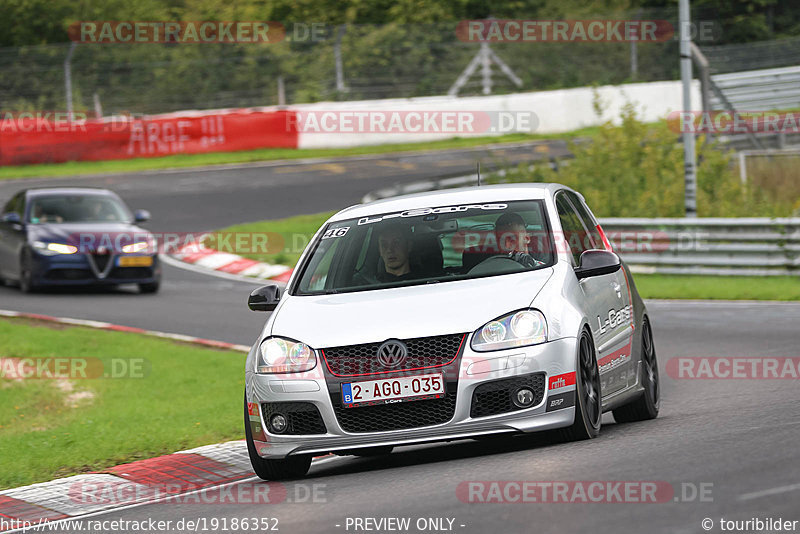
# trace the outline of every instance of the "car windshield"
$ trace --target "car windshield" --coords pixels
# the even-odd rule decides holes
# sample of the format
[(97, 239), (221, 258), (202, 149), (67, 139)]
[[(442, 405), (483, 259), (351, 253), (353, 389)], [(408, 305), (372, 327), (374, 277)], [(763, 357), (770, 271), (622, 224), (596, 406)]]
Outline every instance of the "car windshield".
[(120, 201), (113, 197), (97, 195), (71, 195), (67, 196), (46, 196), (32, 198), (27, 221), (32, 224), (59, 223), (77, 223), (128, 222), (132, 219), (129, 211)]
[(301, 273), (293, 291), (298, 295), (326, 294), (460, 280), (542, 269), (555, 263), (555, 255), (542, 201), (537, 200), (443, 206), (374, 215), (331, 223), (326, 226), (299, 268)]

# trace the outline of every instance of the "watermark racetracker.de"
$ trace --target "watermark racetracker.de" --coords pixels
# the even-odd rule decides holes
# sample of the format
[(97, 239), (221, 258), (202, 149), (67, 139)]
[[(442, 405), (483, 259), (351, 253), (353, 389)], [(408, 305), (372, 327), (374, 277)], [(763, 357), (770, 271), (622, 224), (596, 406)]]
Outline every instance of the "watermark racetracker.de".
[(713, 482), (684, 482), (673, 484), (666, 481), (638, 481), (586, 480), (557, 481), (502, 480), (464, 481), (458, 484), (456, 491), (457, 498), (464, 503), (473, 504), (536, 504), (540, 503), (581, 504), (601, 503), (618, 504), (653, 504), (673, 502), (713, 502)]
[(46, 380), (101, 379), (135, 379), (146, 378), (151, 372), (152, 367), (150, 361), (144, 358), (136, 357), (119, 358), (77, 357), (5, 357), (0, 354), (0, 379), (11, 380), (31, 380), (35, 379)]
[(800, 357), (768, 357), (673, 357), (666, 362), (666, 369), (667, 375), (674, 379), (753, 379), (757, 380), (800, 379)]

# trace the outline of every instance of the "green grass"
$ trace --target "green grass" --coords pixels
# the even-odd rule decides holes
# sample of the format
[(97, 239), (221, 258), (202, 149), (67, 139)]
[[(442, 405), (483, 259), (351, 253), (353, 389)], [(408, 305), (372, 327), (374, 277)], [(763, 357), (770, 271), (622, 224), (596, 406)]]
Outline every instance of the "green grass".
[(144, 359), (144, 376), (139, 378), (103, 378), (64, 380), (42, 379), (12, 380), (0, 377), (0, 485), (0, 489), (18, 486), (108, 467), (206, 444), (243, 438), (242, 409), (244, 355), (238, 352), (215, 350), (143, 335), (95, 330), (79, 327), (63, 327), (16, 319), (1, 319), (0, 324), (0, 358), (41, 357), (67, 357), (98, 358), (108, 367), (113, 359)]
[[(248, 245), (250, 239), (243, 240), (244, 248), (237, 248), (231, 239), (231, 248), (214, 246), (215, 241), (221, 241), (220, 237), (208, 239), (205, 244), (210, 247), (267, 263), (294, 266), (297, 262), (304, 248), (316, 232), (329, 217), (337, 211), (316, 214), (295, 216), (287, 218), (234, 225), (220, 230), (219, 234), (231, 233), (251, 235), (256, 234), (264, 234), (267, 238), (267, 243), (265, 247), (252, 247)], [(266, 249), (266, 253), (251, 250), (254, 248)]]
[(501, 136), (487, 136), (412, 143), (392, 144), (345, 148), (319, 149), (272, 149), (268, 148), (245, 151), (174, 155), (161, 157), (89, 162), (79, 161), (49, 164), (38, 164), (0, 167), (0, 180), (41, 177), (62, 177), (91, 174), (124, 173), (161, 169), (194, 167), (227, 164), (237, 164), (276, 160), (293, 160), (307, 158), (328, 158), (374, 154), (466, 148), (491, 144), (524, 142), (547, 139), (569, 139), (579, 136), (587, 136), (596, 132), (598, 127), (589, 127), (567, 133), (546, 135), (542, 134), (509, 134)]
[(648, 274), (634, 274), (635, 282), (640, 294), (643, 298), (662, 299), (756, 300), (800, 301), (800, 276), (776, 276), (764, 277), (730, 276), (674, 275)]

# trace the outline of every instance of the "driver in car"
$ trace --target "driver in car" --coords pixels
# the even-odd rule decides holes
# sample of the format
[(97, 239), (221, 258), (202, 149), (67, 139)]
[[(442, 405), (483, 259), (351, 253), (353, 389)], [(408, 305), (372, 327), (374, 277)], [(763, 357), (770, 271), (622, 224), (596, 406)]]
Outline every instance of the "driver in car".
[(524, 266), (532, 268), (542, 264), (529, 253), (529, 247), (530, 239), (524, 219), (518, 213), (508, 212), (500, 216), (495, 223), (495, 233), (497, 241), (498, 250), (512, 259)]
[(383, 271), (379, 270), (376, 277), (380, 282), (392, 282), (413, 279), (415, 276), (411, 269), (409, 257), (412, 246), (412, 242), (410, 228), (405, 225), (395, 224), (381, 229), (378, 237), (379, 253), (384, 265)]
[(91, 203), (86, 221), (113, 221), (115, 218), (113, 213), (105, 201), (98, 199)]

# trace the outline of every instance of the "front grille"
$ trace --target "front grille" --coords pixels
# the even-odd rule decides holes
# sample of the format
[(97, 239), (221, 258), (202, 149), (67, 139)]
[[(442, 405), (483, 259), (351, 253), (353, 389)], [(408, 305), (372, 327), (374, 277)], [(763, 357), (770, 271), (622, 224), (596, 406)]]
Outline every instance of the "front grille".
[(286, 431), (278, 435), (296, 435), (325, 434), (327, 430), (318, 409), (314, 404), (306, 402), (287, 402), (283, 403), (262, 403), (262, 409), (263, 417), (268, 429), (271, 431), (270, 422), (270, 417), (278, 412), (287, 418), (288, 424)]
[(441, 424), (448, 422), (453, 418), (456, 404), (456, 385), (449, 386), (445, 397), (440, 399), (423, 400), (394, 404), (388, 404), (350, 408), (345, 408), (339, 403), (334, 402), (334, 410), (338, 421), (344, 431), (352, 433), (360, 433), (399, 430)]
[(99, 272), (104, 272), (112, 258), (112, 255), (109, 253), (102, 254), (96, 253), (92, 253), (91, 258), (93, 261), (95, 266)]
[(328, 348), (321, 351), (329, 369), (334, 376), (355, 376), (369, 374), (393, 372), (404, 370), (438, 367), (446, 365), (454, 360), (466, 335), (462, 334), (445, 335), (402, 340), (408, 348), (407, 358), (403, 364), (395, 369), (387, 369), (377, 360), (377, 352), (382, 343), (374, 343)]
[(152, 269), (144, 267), (118, 267), (111, 270), (109, 277), (117, 279), (141, 279), (154, 277)]
[(82, 269), (55, 269), (47, 272), (46, 278), (50, 280), (83, 280), (93, 278), (92, 272)]
[(520, 387), (529, 387), (534, 393), (534, 402), (530, 406), (536, 406), (542, 401), (545, 391), (545, 375), (540, 373), (487, 382), (475, 388), (473, 394), (470, 417), (480, 417), (505, 413), (523, 409), (515, 405), (512, 400), (512, 396)]

